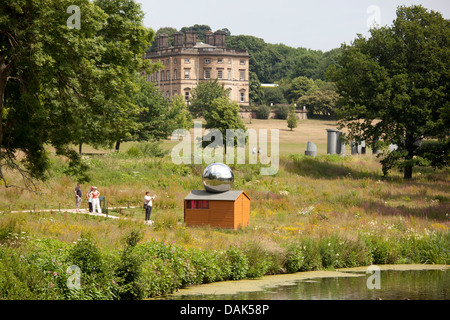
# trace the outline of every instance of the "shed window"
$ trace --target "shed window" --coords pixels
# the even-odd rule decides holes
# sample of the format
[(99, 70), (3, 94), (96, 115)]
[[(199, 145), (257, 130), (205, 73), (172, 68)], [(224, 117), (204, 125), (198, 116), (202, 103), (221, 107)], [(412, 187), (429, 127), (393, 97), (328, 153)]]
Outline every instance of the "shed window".
[(207, 200), (187, 200), (187, 201), (186, 205), (187, 209), (209, 209), (209, 201)]

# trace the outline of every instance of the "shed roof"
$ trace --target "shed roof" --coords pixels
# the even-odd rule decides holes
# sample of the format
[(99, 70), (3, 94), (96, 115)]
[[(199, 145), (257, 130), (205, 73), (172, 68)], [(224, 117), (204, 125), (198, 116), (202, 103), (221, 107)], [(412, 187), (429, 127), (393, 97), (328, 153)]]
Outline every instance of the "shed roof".
[(243, 193), (249, 200), (251, 198), (243, 191), (231, 190), (226, 192), (220, 193), (213, 193), (202, 190), (194, 190), (184, 199), (187, 200), (210, 200), (231, 201), (236, 201), (239, 196)]

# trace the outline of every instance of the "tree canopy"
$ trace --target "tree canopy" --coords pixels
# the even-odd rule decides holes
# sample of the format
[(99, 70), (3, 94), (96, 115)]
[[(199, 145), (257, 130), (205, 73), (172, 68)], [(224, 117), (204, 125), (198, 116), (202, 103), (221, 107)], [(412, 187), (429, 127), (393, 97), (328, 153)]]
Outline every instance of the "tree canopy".
[(338, 92), (340, 96), (338, 113), (341, 127), (345, 126), (350, 130), (349, 139), (362, 140), (374, 145), (396, 144), (399, 148), (392, 152), (387, 152), (382, 160), (384, 174), (394, 167), (404, 168), (404, 178), (412, 178), (412, 170), (415, 165), (429, 165), (440, 166), (448, 164), (449, 154), (449, 117), (450, 101), (449, 96), (450, 77), (450, 22), (442, 17), (440, 13), (428, 10), (420, 6), (402, 7), (397, 8), (397, 16), (392, 26), (372, 29), (370, 38), (359, 37), (350, 45), (344, 45), (339, 67), (330, 67), (329, 78), (336, 82)]
[[(117, 0), (34, 0), (5, 0), (0, 7), (0, 177), (8, 187), (3, 172), (7, 169), (19, 170), (25, 177), (43, 179), (50, 162), (45, 149), (47, 145), (55, 147), (57, 154), (69, 157), (75, 167), (80, 164), (78, 155), (68, 146), (85, 142), (97, 145), (111, 143), (117, 139), (116, 132), (129, 125), (128, 116), (138, 113), (138, 108), (131, 98), (132, 94), (137, 88), (132, 80), (137, 73), (150, 68), (149, 62), (141, 58), (153, 39), (154, 31), (143, 26), (143, 13), (139, 4), (133, 1)], [(71, 14), (66, 12), (70, 5), (78, 6), (80, 14), (80, 28), (71, 28), (67, 22)], [(22, 158), (17, 158), (19, 151)]]

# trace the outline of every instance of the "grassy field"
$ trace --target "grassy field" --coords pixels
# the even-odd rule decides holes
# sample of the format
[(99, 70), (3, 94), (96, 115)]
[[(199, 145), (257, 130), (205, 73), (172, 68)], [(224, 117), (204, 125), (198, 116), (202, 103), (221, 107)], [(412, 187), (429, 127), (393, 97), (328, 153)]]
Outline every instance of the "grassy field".
[[(173, 284), (164, 289), (146, 289), (146, 297), (170, 292), (180, 286), (242, 277), (226, 271), (227, 277), (216, 268), (223, 263), (221, 253), (226, 253), (226, 260), (232, 264), (243, 254), (247, 265), (243, 277), (252, 277), (275, 273), (363, 265), (374, 263), (449, 263), (450, 235), (449, 199), (450, 189), (449, 169), (417, 168), (412, 181), (404, 182), (400, 172), (394, 172), (387, 178), (382, 178), (380, 164), (372, 155), (339, 157), (326, 155), (326, 128), (335, 128), (335, 122), (310, 120), (300, 122), (298, 128), (292, 132), (285, 128), (285, 120), (252, 120), (249, 128), (280, 129), (280, 171), (274, 176), (260, 176), (260, 165), (231, 165), (235, 175), (234, 189), (245, 190), (251, 197), (251, 225), (246, 229), (235, 231), (207, 228), (186, 228), (183, 223), (183, 199), (192, 189), (202, 189), (201, 174), (206, 165), (174, 165), (169, 157), (154, 158), (129, 152), (137, 143), (125, 143), (118, 154), (104, 150), (98, 150), (104, 155), (84, 156), (84, 161), (90, 164), (91, 181), (81, 187), (85, 192), (90, 185), (95, 185), (111, 206), (138, 207), (120, 210), (122, 219), (111, 219), (61, 212), (57, 208), (74, 208), (73, 191), (77, 181), (65, 175), (65, 160), (54, 157), (49, 181), (41, 184), (41, 195), (18, 189), (0, 187), (0, 244), (0, 249), (15, 248), (17, 254), (31, 255), (37, 242), (41, 252), (44, 240), (52, 241), (52, 248), (59, 247), (65, 253), (87, 235), (112, 265), (118, 265), (112, 256), (124, 245), (123, 239), (135, 231), (142, 235), (137, 250), (157, 251), (156, 258), (166, 251), (175, 252), (170, 257), (185, 257), (197, 275), (203, 254), (214, 255), (212, 269), (216, 276)], [(143, 225), (144, 213), (141, 207), (145, 190), (158, 194), (152, 214), (153, 226)], [(319, 156), (313, 159), (303, 156), (307, 141), (315, 142), (319, 148)], [(161, 147), (169, 151), (175, 143), (166, 141)], [(168, 272), (169, 265), (158, 265), (158, 272)], [(20, 213), (11, 213), (8, 208), (27, 211)], [(119, 215), (119, 210), (109, 210), (110, 215)], [(39, 212), (39, 209), (53, 209), (53, 212)], [(87, 145), (84, 152), (93, 152)], [(18, 180), (12, 174), (9, 181)], [(239, 248), (238, 254), (229, 248)], [(186, 249), (190, 256), (183, 256)], [(254, 271), (250, 265), (258, 266)], [(66, 256), (60, 260), (68, 261)]]
[[(280, 132), (280, 154), (285, 156), (296, 153), (303, 154), (306, 149), (307, 142), (314, 142), (318, 147), (318, 154), (326, 154), (327, 144), (327, 134), (326, 129), (336, 129), (336, 121), (326, 120), (298, 120), (298, 127), (292, 131), (288, 129), (286, 120), (271, 119), (267, 120), (252, 119), (251, 122), (249, 119), (245, 119), (246, 128), (258, 130), (265, 129), (278, 129)], [(112, 149), (95, 149), (89, 146), (83, 146), (83, 153), (101, 154), (115, 151)], [(121, 152), (125, 152), (131, 147), (138, 143), (132, 142), (121, 144)], [(163, 148), (166, 150), (171, 150), (176, 143), (169, 140), (164, 142)], [(349, 147), (347, 147), (347, 154), (351, 153)], [(197, 121), (201, 121), (201, 119), (197, 119)], [(191, 130), (191, 134), (193, 134), (193, 130)], [(75, 146), (74, 150), (78, 150)]]

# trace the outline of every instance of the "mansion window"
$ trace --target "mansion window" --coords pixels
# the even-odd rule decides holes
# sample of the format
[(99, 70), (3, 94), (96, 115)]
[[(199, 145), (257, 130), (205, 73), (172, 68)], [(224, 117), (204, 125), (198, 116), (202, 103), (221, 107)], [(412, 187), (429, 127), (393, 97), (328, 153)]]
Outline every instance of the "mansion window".
[(204, 71), (204, 78), (206, 79), (210, 79), (211, 77), (211, 70), (207, 69)]
[(186, 58), (185, 61), (185, 63), (189, 64), (190, 63), (190, 59)]
[(245, 80), (245, 71), (240, 71), (240, 80), (243, 81)]
[(177, 69), (175, 69), (174, 72), (174, 80), (177, 80)]
[(190, 70), (185, 70), (184, 75), (184, 79), (190, 79)]
[(207, 64), (211, 63), (211, 59), (207, 58), (208, 59), (204, 59), (204, 63)]
[(240, 92), (240, 102), (245, 102), (245, 92)]
[(218, 70), (218, 79), (223, 79), (223, 71), (222, 70)]
[(188, 101), (189, 101), (190, 97), (190, 95), (189, 91), (186, 91), (185, 94), (185, 100)]
[(219, 64), (222, 64), (223, 63), (223, 59), (219, 58), (218, 61)]
[(186, 204), (187, 209), (209, 209), (209, 201), (207, 200), (188, 200), (187, 199)]
[(240, 60), (240, 64), (243, 65), (245, 65), (245, 60)]

